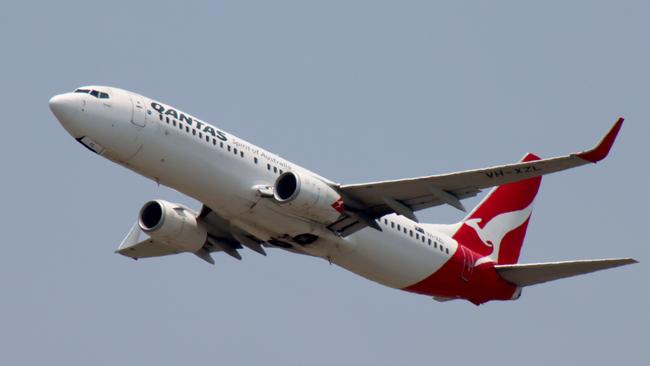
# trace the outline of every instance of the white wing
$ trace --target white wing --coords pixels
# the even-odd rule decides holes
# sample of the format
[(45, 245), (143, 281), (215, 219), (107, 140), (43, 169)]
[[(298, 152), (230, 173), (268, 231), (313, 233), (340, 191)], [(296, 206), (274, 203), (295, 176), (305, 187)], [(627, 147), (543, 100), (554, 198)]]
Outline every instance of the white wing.
[(329, 227), (344, 236), (348, 235), (367, 226), (378, 228), (374, 222), (374, 219), (393, 212), (417, 220), (413, 212), (419, 210), (443, 204), (448, 204), (464, 210), (460, 200), (477, 195), (482, 189), (501, 185), (577, 167), (585, 164), (598, 162), (607, 156), (622, 125), (624, 118), (619, 118), (602, 140), (592, 149), (563, 156), (540, 160), (530, 161), (440, 175), (357, 184), (343, 185), (336, 187), (343, 196), (347, 212), (343, 218)]
[[(201, 211), (197, 216), (197, 220), (207, 227), (208, 235), (205, 245), (194, 254), (200, 258), (214, 265), (214, 261), (210, 255), (213, 252), (223, 252), (237, 259), (242, 258), (238, 250), (246, 247), (263, 255), (267, 255), (262, 247), (268, 245), (260, 241), (244, 231), (232, 226), (228, 222), (215, 212), (208, 207), (204, 205)], [(178, 250), (163, 242), (150, 238), (140, 241), (141, 230), (137, 221), (115, 252), (134, 259), (163, 256), (181, 253)]]

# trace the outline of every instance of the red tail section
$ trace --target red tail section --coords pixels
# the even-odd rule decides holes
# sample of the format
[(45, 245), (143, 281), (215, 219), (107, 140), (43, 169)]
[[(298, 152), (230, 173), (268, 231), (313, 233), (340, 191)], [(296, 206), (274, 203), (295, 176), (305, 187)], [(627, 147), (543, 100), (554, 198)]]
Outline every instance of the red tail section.
[[(475, 266), (492, 261), (498, 264), (513, 264), (517, 262), (524, 239), (532, 211), (532, 206), (541, 182), (541, 177), (537, 177), (526, 180), (504, 185), (494, 188), (482, 202), (464, 219), (460, 228), (453, 236), (460, 244), (479, 254), (479, 258), (476, 262)], [(527, 161), (540, 160), (537, 156), (529, 153), (521, 161)]]

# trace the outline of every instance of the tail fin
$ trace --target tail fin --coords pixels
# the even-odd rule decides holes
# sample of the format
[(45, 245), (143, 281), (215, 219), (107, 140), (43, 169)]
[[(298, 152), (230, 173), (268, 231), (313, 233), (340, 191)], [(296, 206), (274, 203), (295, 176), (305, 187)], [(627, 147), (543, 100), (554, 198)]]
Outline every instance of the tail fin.
[[(481, 256), (475, 261), (475, 266), (491, 261), (497, 264), (510, 264), (517, 263), (529, 220), (532, 212), (533, 203), (541, 183), (542, 176), (504, 185), (494, 188), (472, 212), (462, 221), (460, 227), (453, 237), (461, 244)], [(537, 156), (529, 153), (523, 158), (521, 162), (540, 160)]]
[(520, 287), (528, 286), (569, 277), (630, 264), (637, 263), (637, 261), (631, 258), (615, 259), (583, 260), (576, 261), (545, 263), (502, 265), (496, 265), (495, 268), (501, 277), (510, 282)]

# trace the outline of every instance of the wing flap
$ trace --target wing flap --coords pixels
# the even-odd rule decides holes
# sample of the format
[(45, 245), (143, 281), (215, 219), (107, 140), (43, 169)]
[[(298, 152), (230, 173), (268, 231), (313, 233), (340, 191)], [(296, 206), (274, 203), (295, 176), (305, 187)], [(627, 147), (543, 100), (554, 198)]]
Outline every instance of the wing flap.
[[(597, 145), (589, 150), (562, 156), (539, 160), (526, 160), (516, 163), (439, 175), (357, 184), (342, 185), (337, 187), (343, 196), (347, 206), (349, 202), (356, 212), (365, 214), (367, 218), (374, 219), (393, 212), (402, 213), (419, 210), (443, 204), (448, 204), (461, 209), (460, 200), (477, 195), (483, 189), (498, 186), (569, 169), (591, 163), (595, 163), (605, 158), (608, 154), (623, 123), (623, 118), (619, 118), (609, 131)], [(358, 225), (354, 229), (360, 229)]]
[(521, 287), (534, 285), (560, 279), (589, 273), (606, 269), (637, 263), (637, 261), (631, 258), (622, 258), (618, 259), (609, 259), (585, 260), (544, 263), (501, 265), (494, 266), (498, 274), (507, 281)]

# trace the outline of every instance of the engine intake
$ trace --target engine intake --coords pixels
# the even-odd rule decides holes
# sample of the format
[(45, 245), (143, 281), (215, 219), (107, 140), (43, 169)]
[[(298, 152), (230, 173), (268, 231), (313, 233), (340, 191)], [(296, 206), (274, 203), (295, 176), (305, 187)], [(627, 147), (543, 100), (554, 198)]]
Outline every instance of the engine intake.
[(343, 210), (342, 200), (337, 191), (319, 179), (309, 174), (300, 172), (285, 172), (278, 177), (274, 185), (274, 197), (275, 201), (292, 214), (319, 222), (326, 225), (333, 223), (340, 217)]
[(154, 239), (162, 242), (180, 251), (196, 252), (204, 245), (207, 239), (207, 230), (196, 221), (197, 214), (189, 209), (181, 205), (172, 203), (162, 200), (155, 200), (146, 203), (140, 211), (139, 218), (139, 225), (142, 230)]
[(295, 198), (299, 191), (300, 186), (299, 181), (297, 177), (294, 173), (288, 172), (282, 174), (277, 180), (275, 184), (275, 191), (276, 199), (280, 202), (284, 202), (289, 201)]
[(155, 201), (150, 201), (144, 205), (140, 212), (140, 228), (146, 232), (153, 231), (163, 224), (164, 220), (163, 211), (163, 206), (159, 202)]

